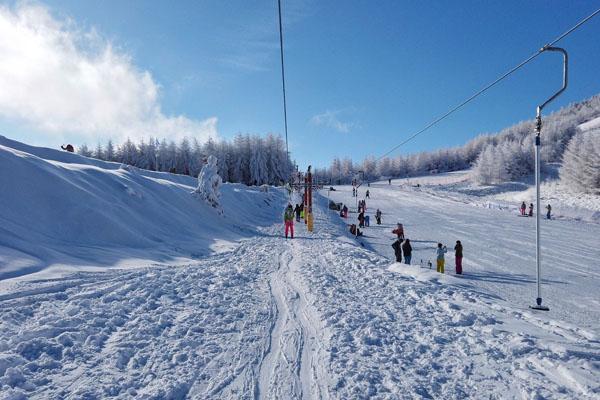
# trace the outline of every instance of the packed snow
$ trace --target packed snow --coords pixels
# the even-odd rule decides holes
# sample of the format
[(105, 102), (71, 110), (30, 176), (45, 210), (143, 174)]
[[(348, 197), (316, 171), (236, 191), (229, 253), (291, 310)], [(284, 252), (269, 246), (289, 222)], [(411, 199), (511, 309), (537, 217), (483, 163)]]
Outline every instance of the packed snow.
[[(479, 207), (452, 197), (438, 197), (437, 192), (393, 184), (371, 184), (367, 207), (372, 223), (357, 240), (348, 233), (348, 223), (356, 223), (356, 209), (351, 187), (339, 186), (335, 192), (322, 191), (315, 199), (315, 232), (308, 233), (303, 222), (296, 224), (296, 238), (284, 240), (282, 216), (288, 193), (272, 186), (268, 191), (228, 184), (221, 186), (223, 215), (192, 193), (199, 183), (190, 177), (142, 171), (75, 155), (31, 147), (2, 138), (0, 150), (1, 209), (0, 250), (0, 399), (214, 399), (487, 398), (524, 398), (591, 399), (600, 397), (600, 297), (598, 287), (600, 225), (571, 219), (544, 221), (543, 298), (550, 312), (534, 312), (527, 307), (534, 301), (533, 221), (499, 209)], [(425, 266), (439, 240), (449, 245), (459, 238), (465, 247), (464, 276), (454, 276), (451, 250), (447, 256), (446, 274), (439, 274)], [(400, 220), (414, 247), (412, 266), (393, 262), (391, 229)], [(328, 198), (350, 205), (349, 221), (328, 208)], [(383, 225), (374, 225), (376, 208), (383, 210)], [(364, 199), (365, 187), (359, 188), (359, 197)]]

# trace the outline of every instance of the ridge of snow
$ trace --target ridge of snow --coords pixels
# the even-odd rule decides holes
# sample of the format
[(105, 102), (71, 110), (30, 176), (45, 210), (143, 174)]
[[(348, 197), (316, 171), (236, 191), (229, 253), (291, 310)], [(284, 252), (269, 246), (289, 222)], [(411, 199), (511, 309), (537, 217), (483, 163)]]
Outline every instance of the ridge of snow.
[[(143, 170), (115, 163), (101, 161), (62, 151), (31, 146), (0, 137), (0, 186), (2, 190), (0, 197), (0, 280), (43, 271), (47, 274), (92, 268), (188, 261), (232, 248), (228, 243), (236, 242), (254, 232), (262, 224), (271, 224), (284, 195), (281, 190), (272, 190), (268, 193), (240, 184), (226, 184), (222, 186), (222, 203), (226, 216), (220, 216), (208, 205), (191, 195), (198, 182), (192, 177)], [(253, 220), (246, 219), (247, 215), (253, 215)]]

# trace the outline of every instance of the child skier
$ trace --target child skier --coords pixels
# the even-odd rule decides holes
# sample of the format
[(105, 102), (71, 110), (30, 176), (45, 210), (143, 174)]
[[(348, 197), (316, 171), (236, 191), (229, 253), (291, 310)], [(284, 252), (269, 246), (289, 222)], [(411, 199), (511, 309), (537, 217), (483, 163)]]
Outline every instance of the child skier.
[(546, 206), (547, 212), (546, 216), (550, 221), (551, 217), (551, 211), (552, 209), (550, 204), (549, 204)]
[(381, 217), (382, 213), (378, 208), (375, 215), (376, 221), (376, 223), (379, 225), (381, 225)]
[(358, 216), (359, 226), (364, 228), (364, 222), (365, 220), (364, 213), (361, 211)]
[(285, 234), (286, 240), (288, 237), (288, 231), (291, 231), (291, 237), (293, 240), (294, 234), (294, 229), (293, 225), (294, 215), (294, 210), (291, 204), (288, 204), (288, 205), (285, 210), (284, 214)]
[(461, 240), (457, 240), (454, 248), (455, 252), (455, 258), (456, 274), (462, 274), (462, 267), (463, 249), (462, 245), (460, 241)]
[(296, 218), (296, 222), (300, 222), (301, 212), (299, 204), (296, 204), (294, 211)]
[(524, 216), (526, 215), (526, 203), (523, 201), (520, 208), (521, 215)]
[(368, 189), (366, 192), (366, 198), (370, 198), (370, 193)]
[(447, 247), (442, 245), (442, 243), (438, 243), (438, 246), (436, 250), (437, 258), (437, 272), (442, 273), (444, 273), (445, 258), (444, 255), (447, 251)]
[(531, 216), (532, 218), (533, 214), (534, 207), (532, 203), (530, 203), (529, 208), (529, 212), (528, 214), (530, 218)]

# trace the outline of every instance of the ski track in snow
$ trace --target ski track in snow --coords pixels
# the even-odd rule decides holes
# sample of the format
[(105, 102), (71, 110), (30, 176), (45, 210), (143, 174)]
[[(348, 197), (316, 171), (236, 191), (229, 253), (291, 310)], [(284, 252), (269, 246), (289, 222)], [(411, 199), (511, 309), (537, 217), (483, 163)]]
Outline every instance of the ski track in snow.
[(600, 343), (593, 332), (549, 319), (544, 315), (512, 307), (486, 291), (463, 287), (434, 272), (390, 263), (386, 258), (355, 243), (345, 232), (345, 226), (335, 214), (325, 210), (323, 198), (317, 197), (315, 234), (308, 234), (302, 224), (296, 224), (296, 240), (282, 239), (280, 223), (264, 230), (263, 235), (242, 241), (235, 250), (210, 257), (192, 265), (76, 274), (59, 279), (25, 282), (0, 298), (0, 377), (1, 399), (131, 399), (295, 399), (528, 398), (591, 399), (599, 397)]

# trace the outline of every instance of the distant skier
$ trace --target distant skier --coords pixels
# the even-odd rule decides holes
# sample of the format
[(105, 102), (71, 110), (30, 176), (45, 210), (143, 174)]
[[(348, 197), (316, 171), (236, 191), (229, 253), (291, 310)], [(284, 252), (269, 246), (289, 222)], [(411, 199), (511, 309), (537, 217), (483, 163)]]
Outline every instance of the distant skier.
[(388, 179), (388, 184), (391, 185), (391, 179)]
[(294, 215), (294, 210), (291, 204), (288, 204), (288, 205), (285, 210), (284, 214), (285, 234), (286, 240), (288, 237), (288, 231), (291, 231), (291, 237), (293, 240), (294, 234), (294, 229), (293, 225)]
[(364, 212), (361, 211), (358, 216), (359, 226), (364, 228), (364, 220), (365, 222)]
[(61, 145), (61, 149), (66, 151), (69, 152), (73, 153), (74, 152), (74, 148), (71, 144), (67, 144), (66, 147), (63, 145)]
[(404, 233), (403, 226), (402, 224), (398, 222), (397, 225), (396, 229), (393, 230), (392, 233), (397, 235), (397, 238), (400, 239), (404, 240)]
[(303, 220), (304, 216), (304, 203), (301, 203), (300, 206), (300, 216)]
[(351, 196), (356, 197), (356, 190), (353, 186), (353, 195)]
[(442, 245), (442, 243), (438, 243), (438, 246), (436, 250), (437, 258), (437, 272), (442, 273), (444, 273), (445, 257), (444, 255), (447, 251), (447, 247)]
[(550, 204), (549, 203), (546, 207), (547, 211), (546, 217), (549, 221), (551, 218), (551, 212), (552, 208)]
[(530, 218), (531, 217), (533, 216), (534, 207), (532, 203), (531, 202), (529, 206), (529, 210), (528, 214)]
[(365, 198), (370, 198), (370, 192), (371, 191), (367, 190), (365, 196), (367, 197)]
[(456, 274), (462, 274), (462, 265), (463, 251), (463, 247), (460, 241), (461, 240), (457, 240), (454, 248), (455, 252), (455, 258)]
[(402, 244), (401, 248), (404, 254), (405, 264), (411, 265), (409, 264), (411, 263), (412, 247), (409, 239), (406, 239)]
[(345, 218), (349, 217), (348, 216), (348, 208), (345, 204), (342, 208), (342, 214), (343, 212), (342, 216)]
[(369, 227), (370, 225), (370, 217), (369, 215), (365, 215), (364, 217), (365, 227)]
[(296, 221), (299, 222), (300, 222), (301, 214), (301, 210), (299, 204), (296, 204), (295, 209), (294, 207), (294, 212), (296, 217)]
[(381, 225), (381, 219), (382, 213), (378, 208), (375, 215), (377, 225)]
[(520, 207), (520, 211), (522, 216), (525, 216), (526, 214), (526, 203), (523, 201)]
[(401, 263), (402, 261), (402, 248), (401, 241), (398, 239), (393, 242), (392, 247), (393, 247), (396, 259), (396, 262)]

